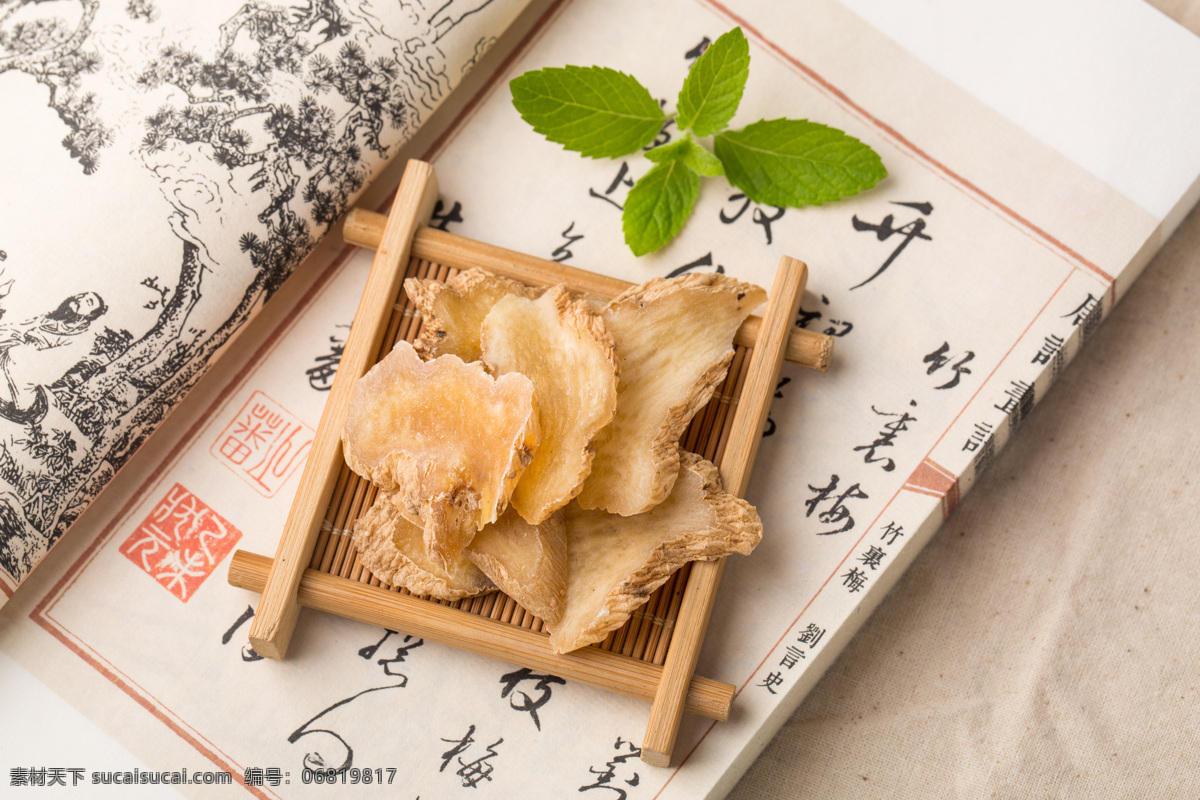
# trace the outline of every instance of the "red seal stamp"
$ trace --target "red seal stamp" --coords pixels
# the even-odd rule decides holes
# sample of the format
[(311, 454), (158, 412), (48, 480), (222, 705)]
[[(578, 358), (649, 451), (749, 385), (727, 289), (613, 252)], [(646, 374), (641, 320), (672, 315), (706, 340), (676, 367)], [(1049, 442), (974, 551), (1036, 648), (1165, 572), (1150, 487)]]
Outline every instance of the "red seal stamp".
[(225, 556), (231, 551), (243, 535), (240, 531), (180, 484), (175, 484), (118, 550), (182, 601), (187, 602)]
[(256, 391), (215, 441), (210, 451), (213, 455), (266, 497), (273, 497), (303, 462), (313, 442), (315, 434), (311, 428), (262, 392)]

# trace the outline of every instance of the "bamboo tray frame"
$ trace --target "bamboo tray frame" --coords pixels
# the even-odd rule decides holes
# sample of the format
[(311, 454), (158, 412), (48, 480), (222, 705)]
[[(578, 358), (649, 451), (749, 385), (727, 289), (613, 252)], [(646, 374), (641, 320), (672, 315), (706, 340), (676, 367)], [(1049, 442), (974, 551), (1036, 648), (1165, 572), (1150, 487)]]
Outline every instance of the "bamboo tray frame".
[[(272, 659), (284, 658), (302, 605), (377, 625), (620, 693), (653, 701), (641, 759), (653, 765), (668, 766), (683, 711), (718, 720), (727, 720), (735, 687), (693, 674), (725, 562), (696, 562), (678, 571), (624, 627), (601, 643), (562, 656), (551, 651), (540, 621), (500, 592), (450, 603), (422, 598), (381, 583), (359, 564), (349, 533), (355, 520), (373, 501), (375, 489), (348, 469), (342, 457), (340, 435), (354, 383), (401, 338), (414, 339), (421, 323), (401, 288), (406, 276), (446, 278), (456, 270), (476, 266), (535, 285), (565, 283), (579, 292), (611, 298), (630, 285), (625, 282), (424, 227), (439, 193), (432, 165), (414, 160), (408, 164), (388, 216), (355, 209), (347, 218), (344, 233), (346, 241), (376, 249), (375, 258), (274, 559), (240, 550), (232, 557), (228, 580), (234, 586), (262, 593), (248, 637), (257, 652)], [(735, 357), (725, 382), (684, 435), (683, 445), (717, 463), (727, 491), (744, 495), (783, 358), (820, 370), (828, 369), (833, 339), (793, 326), (808, 273), (803, 262), (783, 257), (762, 318), (750, 317), (735, 337)]]

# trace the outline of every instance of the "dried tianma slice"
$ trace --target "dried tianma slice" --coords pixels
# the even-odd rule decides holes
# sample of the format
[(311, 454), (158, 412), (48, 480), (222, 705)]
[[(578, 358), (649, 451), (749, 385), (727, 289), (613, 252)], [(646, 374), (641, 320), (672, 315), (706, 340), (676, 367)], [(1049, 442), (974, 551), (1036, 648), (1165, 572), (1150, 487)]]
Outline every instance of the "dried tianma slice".
[(673, 490), (663, 502), (644, 514), (626, 517), (595, 510), (583, 510), (575, 502), (567, 507), (568, 575), (566, 601), (561, 620), (550, 627), (550, 642), (555, 652), (564, 653), (604, 639), (608, 633), (622, 626), (636, 609), (683, 564), (696, 560), (712, 560), (735, 553), (748, 555), (761, 539), (762, 527), (756, 511), (749, 503), (722, 490), (715, 465), (685, 450)]
[(537, 442), (539, 429), (531, 381), (518, 373), (492, 378), (479, 363), (467, 364), (452, 354), (422, 363), (409, 343), (399, 341), (391, 352), (358, 381), (352, 396), (343, 433), (344, 454), (349, 467), (385, 490), (395, 490), (395, 501), (403, 514), (423, 527), (427, 551), (445, 565), (452, 563), (477, 531), (500, 515)]
[(499, 520), (480, 531), (464, 551), (464, 555), (503, 591), (523, 607), (551, 625), (560, 619), (565, 596), (567, 573), (567, 543), (562, 511), (557, 512), (538, 525), (529, 525), (511, 507)]
[(537, 524), (577, 496), (590, 470), (593, 454), (591, 443), (599, 431), (612, 420), (617, 403), (618, 372), (613, 343), (603, 324), (584, 301), (574, 299), (565, 287), (557, 286), (535, 300), (510, 295), (497, 301), (484, 321), (482, 332), (483, 361), (494, 374), (520, 373), (532, 379), (537, 399), (541, 439), (530, 463), (513, 492), (510, 503), (528, 523)]
[(394, 586), (401, 586), (416, 594), (452, 601), (494, 590), (495, 586), (476, 566), (462, 556), (447, 564), (431, 557), (425, 548), (422, 528), (403, 518), (392, 492), (380, 492), (374, 504), (355, 524), (352, 535), (363, 565), (382, 581)]
[(423, 329), (414, 346), (418, 354), (426, 360), (445, 354), (455, 354), (467, 362), (480, 360), (480, 331), (484, 318), (499, 299), (508, 296), (536, 298), (544, 289), (533, 289), (518, 281), (494, 275), (476, 267), (459, 273), (443, 282), (429, 279), (407, 278), (404, 283), (405, 292), (418, 308), (423, 318)]
[(655, 279), (626, 291), (612, 301), (601, 317), (615, 342), (619, 358), (620, 376), (616, 416), (594, 441), (595, 455), (590, 476), (577, 498), (582, 507), (624, 515), (640, 514), (664, 499), (671, 490), (679, 465), (679, 440), (693, 416), (703, 407), (723, 380), (733, 356), (732, 337), (746, 317), (767, 298), (763, 289), (715, 273), (692, 273), (673, 279)]

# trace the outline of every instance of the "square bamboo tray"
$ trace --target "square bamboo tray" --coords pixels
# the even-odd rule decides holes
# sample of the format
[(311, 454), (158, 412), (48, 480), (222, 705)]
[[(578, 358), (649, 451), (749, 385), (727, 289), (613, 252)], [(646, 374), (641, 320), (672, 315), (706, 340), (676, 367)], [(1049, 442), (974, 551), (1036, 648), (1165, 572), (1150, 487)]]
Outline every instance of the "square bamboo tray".
[[(302, 605), (377, 625), (619, 693), (653, 701), (641, 757), (650, 764), (668, 766), (683, 711), (718, 720), (727, 720), (735, 687), (693, 674), (724, 562), (696, 562), (681, 569), (625, 625), (601, 643), (564, 655), (553, 653), (539, 620), (500, 592), (454, 602), (429, 600), (383, 584), (359, 564), (349, 533), (357, 517), (371, 506), (376, 490), (344, 465), (340, 436), (354, 383), (400, 339), (414, 340), (420, 330), (420, 318), (401, 288), (406, 276), (445, 280), (458, 270), (475, 266), (535, 285), (566, 283), (574, 290), (599, 297), (614, 297), (630, 285), (622, 281), (424, 227), (439, 193), (432, 165), (410, 160), (388, 216), (356, 210), (346, 219), (345, 238), (377, 251), (275, 558), (238, 550), (228, 570), (231, 585), (263, 593), (249, 633), (254, 649), (268, 658), (283, 659)], [(693, 421), (681, 444), (717, 464), (726, 490), (743, 496), (784, 357), (821, 371), (828, 367), (833, 340), (793, 326), (808, 271), (803, 262), (783, 257), (762, 318), (749, 318), (735, 337), (735, 356), (723, 385)]]

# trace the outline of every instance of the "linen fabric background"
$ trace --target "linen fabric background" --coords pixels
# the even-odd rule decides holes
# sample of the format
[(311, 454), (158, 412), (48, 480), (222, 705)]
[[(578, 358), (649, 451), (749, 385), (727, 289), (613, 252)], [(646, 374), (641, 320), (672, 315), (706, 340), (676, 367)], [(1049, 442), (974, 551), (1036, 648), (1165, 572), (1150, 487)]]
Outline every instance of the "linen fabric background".
[[(1200, 622), (1194, 599), (1200, 583), (1200, 403), (1200, 325), (1196, 313), (1200, 267), (1200, 213), (1193, 211), (964, 501), (730, 794), (731, 800), (758, 798), (1200, 798)], [(1151, 0), (1159, 10), (1200, 35), (1200, 3), (1184, 0)]]

